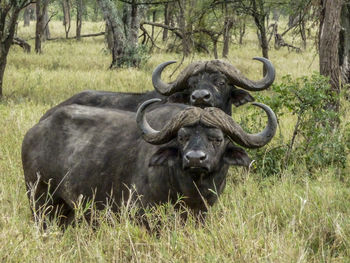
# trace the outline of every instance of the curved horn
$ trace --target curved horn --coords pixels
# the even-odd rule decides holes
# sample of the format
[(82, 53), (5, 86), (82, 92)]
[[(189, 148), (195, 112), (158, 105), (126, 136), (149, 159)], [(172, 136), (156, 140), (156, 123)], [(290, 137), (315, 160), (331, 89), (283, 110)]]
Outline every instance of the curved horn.
[(207, 124), (215, 126), (221, 128), (225, 134), (229, 136), (233, 141), (244, 147), (249, 148), (257, 148), (262, 147), (271, 141), (276, 132), (277, 126), (277, 119), (275, 114), (270, 107), (261, 103), (252, 103), (252, 104), (261, 108), (265, 111), (268, 117), (268, 124), (262, 132), (254, 134), (249, 134), (244, 131), (239, 124), (236, 123), (230, 116), (216, 108), (208, 108), (208, 111), (210, 111), (210, 114), (206, 114), (204, 120)]
[(272, 84), (275, 78), (275, 70), (272, 64), (268, 59), (261, 57), (255, 57), (252, 59), (257, 60), (262, 62), (266, 68), (267, 73), (262, 80), (258, 81), (254, 81), (250, 80), (243, 75), (232, 65), (224, 61), (218, 60), (214, 60), (208, 63), (208, 66), (214, 71), (219, 71), (226, 75), (226, 76), (231, 82), (234, 85), (250, 91), (258, 91), (266, 89)]
[(194, 62), (187, 66), (178, 76), (175, 81), (174, 81), (170, 83), (166, 83), (161, 80), (161, 74), (165, 67), (176, 62), (177, 61), (169, 61), (161, 64), (156, 67), (152, 74), (152, 82), (154, 87), (157, 92), (163, 95), (168, 96), (174, 93), (184, 89), (187, 87), (186, 84), (187, 79), (194, 73), (204, 69), (205, 63), (201, 62)]
[(164, 68), (171, 64), (176, 63), (176, 61), (168, 61), (158, 65), (154, 70), (152, 74), (152, 82), (155, 89), (161, 94), (167, 95), (171, 89), (173, 85), (171, 84), (166, 83), (161, 80), (161, 75)]
[(177, 132), (181, 127), (186, 125), (190, 125), (200, 120), (201, 109), (194, 107), (189, 107), (175, 114), (166, 124), (160, 131), (158, 131), (152, 128), (147, 121), (144, 114), (147, 107), (152, 104), (162, 100), (155, 98), (157, 99), (151, 99), (144, 102), (142, 104), (138, 109), (136, 116), (136, 121), (138, 126), (142, 131), (144, 140), (152, 144), (161, 144), (165, 143), (169, 141), (175, 137)]
[(255, 82), (255, 87), (250, 91), (262, 90), (266, 89), (274, 82), (275, 78), (275, 69), (271, 62), (267, 59), (263, 57), (254, 57), (253, 60), (257, 60), (263, 62), (264, 65), (266, 69), (266, 74), (263, 79), (257, 82)]
[(277, 129), (277, 118), (275, 114), (272, 109), (268, 106), (264, 104), (260, 103), (251, 103), (254, 105), (259, 107), (264, 110), (267, 115), (268, 119), (268, 121), (267, 125), (263, 131), (259, 133), (255, 134), (247, 134), (248, 142), (249, 142), (251, 147), (249, 148), (256, 148), (261, 147), (265, 145), (271, 141), (275, 134)]
[(144, 118), (145, 109), (150, 105), (156, 102), (162, 101), (160, 100), (162, 99), (154, 98), (156, 99), (151, 99), (144, 102), (140, 105), (137, 111), (136, 116), (136, 120), (138, 127), (142, 130), (143, 134), (157, 134), (160, 132), (158, 131), (153, 129), (148, 123), (145, 117)]

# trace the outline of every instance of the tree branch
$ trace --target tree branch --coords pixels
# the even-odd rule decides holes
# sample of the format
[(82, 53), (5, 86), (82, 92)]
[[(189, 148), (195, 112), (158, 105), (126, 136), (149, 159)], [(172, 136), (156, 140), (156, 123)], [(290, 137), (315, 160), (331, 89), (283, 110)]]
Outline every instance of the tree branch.
[(141, 25), (145, 24), (154, 26), (159, 27), (170, 30), (171, 31), (180, 38), (182, 39), (183, 37), (182, 33), (178, 30), (181, 30), (178, 28), (169, 26), (164, 24), (151, 22), (143, 21), (145, 22), (141, 22), (140, 25)]
[(13, 40), (12, 44), (14, 44), (18, 45), (23, 48), (24, 51), (28, 53), (30, 53), (31, 49), (31, 46), (24, 40), (18, 37), (14, 37)]
[(149, 34), (147, 31), (143, 26), (143, 24), (140, 24), (140, 28), (144, 33), (145, 34), (146, 34), (151, 41), (152, 43), (152, 47), (154, 46), (159, 49), (161, 48), (159, 47), (155, 44), (155, 43), (153, 39)]
[[(82, 35), (79, 37), (93, 37), (100, 36), (105, 34), (105, 32), (101, 32), (99, 33), (95, 33)], [(59, 40), (72, 39), (76, 39), (76, 36), (72, 37), (64, 38), (61, 37), (51, 38), (46, 39), (49, 41)]]

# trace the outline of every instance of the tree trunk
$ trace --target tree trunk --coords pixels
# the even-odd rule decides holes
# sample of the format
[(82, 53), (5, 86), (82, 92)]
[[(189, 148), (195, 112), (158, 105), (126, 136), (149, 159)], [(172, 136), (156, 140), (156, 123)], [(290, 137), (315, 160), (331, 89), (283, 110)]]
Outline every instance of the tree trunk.
[(299, 17), (299, 28), (300, 34), (302, 41), (302, 46), (304, 50), (306, 50), (307, 44), (307, 40), (305, 26), (305, 20), (302, 16), (302, 14), (300, 14)]
[(23, 2), (16, 5), (8, 6), (4, 5), (0, 10), (0, 98), (3, 94), (2, 87), (3, 89), (3, 79), (6, 66), (7, 62), (7, 57), (10, 48), (12, 44), (16, 28), (19, 13), (22, 8), (25, 2)]
[(123, 13), (122, 18), (124, 34), (125, 38), (128, 39), (129, 37), (129, 31), (131, 23), (131, 9), (130, 4), (123, 3)]
[(111, 69), (115, 67), (119, 67), (120, 65), (119, 58), (124, 57), (126, 39), (123, 33), (123, 26), (118, 16), (117, 10), (115, 4), (110, 0), (97, 0), (98, 3), (101, 9), (108, 28), (111, 30), (111, 34), (113, 41), (111, 50), (112, 54), (112, 61), (110, 67)]
[[(257, 26), (258, 30), (259, 43), (260, 43), (262, 51), (262, 55), (263, 57), (268, 59), (269, 58), (268, 51), (268, 39), (267, 37), (265, 23), (264, 24), (265, 18), (263, 17), (256, 18), (254, 17), (255, 22)], [(263, 75), (265, 75), (267, 71), (266, 70), (265, 66), (264, 65), (263, 71)]]
[[(155, 23), (156, 21), (156, 13), (155, 9), (152, 13), (152, 22)], [(153, 40), (154, 38), (154, 27), (152, 24), (151, 31), (151, 36)]]
[(41, 0), (36, 0), (37, 2), (36, 1), (37, 6), (36, 10), (37, 18), (36, 25), (35, 42), (35, 51), (36, 53), (40, 53), (42, 52), (41, 45), (41, 38), (43, 23), (43, 18), (40, 14), (40, 9), (39, 7), (41, 3)]
[[(167, 26), (169, 26), (169, 3), (166, 3), (164, 7), (164, 24)], [(164, 28), (163, 31), (163, 35), (162, 39), (164, 43), (167, 40), (168, 36), (168, 29)]]
[(81, 34), (82, 20), (83, 4), (83, 0), (77, 0), (77, 10), (76, 27), (76, 38), (77, 40), (81, 40)]
[(48, 0), (37, 0), (36, 3), (36, 17), (37, 19), (36, 24), (35, 43), (35, 49), (36, 53), (41, 53), (42, 51), (41, 45), (44, 36), (45, 20), (44, 18), (48, 3)]
[(185, 14), (186, 1), (182, 0), (183, 1), (178, 1), (179, 9), (179, 13), (177, 18), (178, 20), (178, 25), (182, 33), (183, 38), (182, 39), (182, 45), (183, 55), (186, 57), (190, 55), (191, 53), (191, 43), (190, 36), (187, 31), (187, 28), (191, 27), (188, 24), (186, 27)]
[(293, 14), (291, 15), (289, 15), (288, 26), (288, 27), (292, 27), (295, 23), (296, 16)]
[(2, 92), (3, 84), (3, 80), (6, 66), (7, 62), (7, 57), (8, 51), (7, 53), (5, 52), (1, 52), (0, 57), (0, 99), (3, 95), (3, 90)]
[(30, 6), (29, 6), (27, 7), (26, 7), (23, 13), (24, 27), (28, 27), (30, 24)]
[(30, 20), (33, 21), (37, 20), (36, 19), (36, 4), (34, 3), (30, 4), (28, 6), (30, 13), (29, 11), (30, 16)]
[[(331, 91), (338, 93), (340, 92), (340, 74), (339, 59), (338, 48), (339, 44), (340, 22), (340, 16), (342, 4), (343, 0), (322, 0), (321, 3), (322, 10), (320, 19), (319, 42), (320, 75), (321, 74), (330, 78)], [(330, 102), (326, 107), (335, 111), (339, 110), (339, 100), (335, 100)]]
[(233, 22), (231, 17), (229, 15), (227, 4), (227, 3), (224, 4), (225, 10), (225, 17), (223, 33), (223, 38), (224, 42), (223, 46), (222, 57), (226, 58), (228, 57), (229, 49), (229, 45), (231, 38), (231, 30), (233, 26)]
[(140, 26), (140, 22), (138, 12), (138, 7), (137, 2), (136, 0), (132, 0), (131, 9), (131, 20), (130, 25), (128, 42), (130, 47), (132, 51), (135, 51), (137, 49), (138, 43), (138, 30)]
[(67, 38), (68, 40), (69, 34), (69, 33), (71, 25), (70, 7), (70, 3), (69, 0), (63, 0), (62, 2), (63, 16), (64, 14), (63, 20), (63, 24), (65, 28), (66, 39)]
[(261, 43), (262, 53), (263, 57), (268, 59), (269, 58), (268, 53), (268, 42), (266, 33), (266, 29), (264, 25), (260, 30), (261, 39)]
[[(253, 0), (252, 2), (253, 6), (253, 10), (255, 10), (252, 14), (253, 18), (258, 30), (258, 34), (260, 37), (260, 44), (262, 49), (262, 53), (263, 57), (268, 59), (269, 58), (268, 53), (268, 41), (265, 23), (267, 16), (264, 9), (264, 4), (263, 0)], [(264, 65), (264, 67), (263, 74), (265, 75), (266, 73), (266, 69)]]
[(242, 45), (243, 43), (243, 38), (246, 32), (246, 22), (244, 17), (243, 21), (240, 22), (239, 29), (239, 44)]
[(49, 20), (47, 8), (46, 7), (44, 14), (44, 28), (43, 41), (45, 41), (50, 38), (49, 22)]
[(343, 4), (341, 12), (341, 27), (339, 43), (339, 62), (341, 73), (341, 78), (342, 84), (350, 84), (350, 1), (347, 1), (347, 2)]
[(280, 11), (280, 9), (279, 11), (276, 7), (275, 10), (274, 8), (272, 12), (273, 14), (273, 20), (276, 22), (278, 22), (281, 14)]
[(213, 39), (213, 50), (214, 58), (217, 59), (218, 59), (217, 45), (218, 39)]

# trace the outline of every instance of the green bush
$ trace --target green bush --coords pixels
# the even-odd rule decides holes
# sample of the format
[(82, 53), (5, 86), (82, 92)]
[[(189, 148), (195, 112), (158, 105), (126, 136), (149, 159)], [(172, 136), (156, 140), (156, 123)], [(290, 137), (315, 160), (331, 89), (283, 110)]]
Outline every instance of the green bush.
[[(346, 124), (345, 129), (340, 128), (339, 123), (341, 112), (334, 111), (332, 105), (339, 102), (339, 95), (334, 92), (330, 91), (329, 80), (315, 72), (311, 77), (303, 77), (293, 80), (290, 75), (284, 76), (281, 83), (272, 85), (273, 94), (269, 96), (261, 96), (256, 99), (262, 101), (271, 107), (279, 118), (285, 114), (292, 114), (297, 118), (293, 128), (292, 135), (286, 138), (285, 131), (281, 130), (276, 136), (272, 145), (266, 149), (260, 149), (251, 153), (253, 158), (260, 161), (254, 165), (254, 170), (264, 176), (279, 174), (283, 169), (297, 167), (304, 164), (311, 173), (314, 169), (326, 167), (328, 166), (345, 167), (346, 161), (346, 157), (349, 144), (349, 130)], [(255, 112), (247, 116), (244, 122), (249, 125), (256, 124), (257, 113)]]
[(126, 47), (125, 50), (125, 54), (124, 56), (119, 58), (118, 61), (118, 66), (125, 67), (138, 67), (138, 68), (145, 64), (149, 59), (150, 57), (149, 51), (146, 45), (138, 45), (136, 48), (132, 47)]

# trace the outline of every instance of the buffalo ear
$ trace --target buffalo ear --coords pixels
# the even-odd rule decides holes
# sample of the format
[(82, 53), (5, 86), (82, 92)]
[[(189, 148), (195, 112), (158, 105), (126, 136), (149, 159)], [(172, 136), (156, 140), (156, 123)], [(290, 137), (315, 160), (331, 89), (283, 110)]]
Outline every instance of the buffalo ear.
[(233, 104), (237, 107), (242, 105), (248, 102), (252, 102), (255, 100), (254, 97), (251, 96), (250, 93), (244, 90), (238, 89), (234, 87), (232, 87), (231, 98), (232, 104)]
[(176, 148), (172, 147), (163, 147), (161, 148), (160, 148), (154, 153), (150, 159), (149, 166), (162, 166), (167, 164), (169, 160), (176, 158), (178, 154), (178, 150)]
[(245, 150), (239, 147), (230, 144), (227, 148), (224, 154), (224, 160), (227, 164), (231, 165), (235, 165), (249, 167), (251, 160), (245, 151)]
[(184, 92), (178, 92), (176, 93), (175, 93), (171, 95), (167, 98), (167, 101), (171, 103), (179, 103), (188, 104), (189, 99), (188, 98), (189, 96), (190, 95)]

